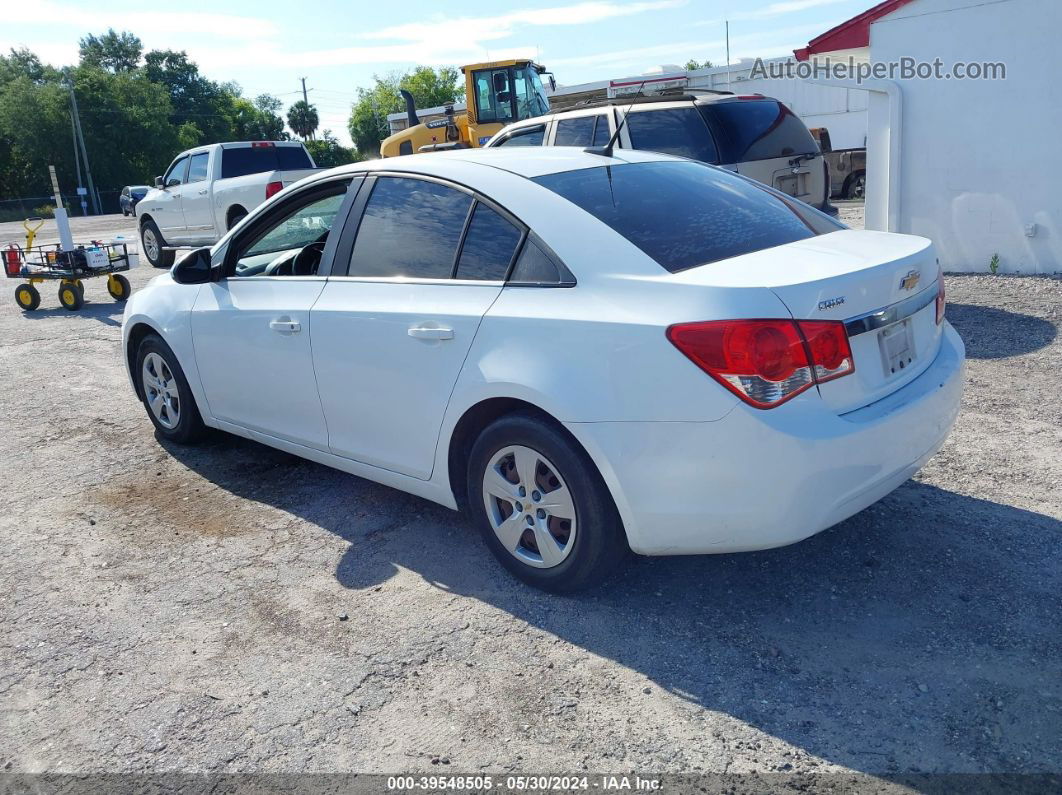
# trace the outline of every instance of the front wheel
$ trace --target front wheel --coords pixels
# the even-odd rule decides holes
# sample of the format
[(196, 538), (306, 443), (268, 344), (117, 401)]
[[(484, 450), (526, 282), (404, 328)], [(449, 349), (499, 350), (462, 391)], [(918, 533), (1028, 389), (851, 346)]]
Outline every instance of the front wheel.
[(83, 288), (76, 282), (64, 282), (59, 285), (58, 298), (60, 303), (63, 308), (69, 311), (77, 311), (84, 305), (84, 297)]
[(852, 178), (848, 188), (847, 195), (848, 199), (865, 199), (866, 179), (865, 173), (859, 173)]
[(108, 278), (107, 288), (109, 293), (113, 299), (120, 302), (127, 300), (131, 292), (131, 286), (127, 278), (120, 274), (111, 274)]
[(16, 287), (15, 294), (16, 302), (23, 311), (33, 311), (39, 307), (41, 298), (39, 291), (31, 284), (21, 284)]
[(175, 251), (163, 249), (164, 242), (156, 224), (150, 218), (141, 226), (141, 239), (143, 252), (152, 266), (158, 268), (168, 268), (172, 266), (175, 258)]
[(177, 443), (188, 444), (199, 440), (205, 433), (205, 427), (192, 395), (186, 378), (173, 352), (157, 334), (148, 334), (140, 344), (137, 355), (135, 371), (141, 396), (149, 417), (160, 436)]
[(524, 582), (551, 592), (571, 592), (596, 585), (614, 570), (629, 550), (613, 500), (590, 457), (563, 430), (531, 414), (516, 414), (499, 419), (483, 431), (473, 447), (468, 464), (468, 503), (488, 546), (504, 567)]

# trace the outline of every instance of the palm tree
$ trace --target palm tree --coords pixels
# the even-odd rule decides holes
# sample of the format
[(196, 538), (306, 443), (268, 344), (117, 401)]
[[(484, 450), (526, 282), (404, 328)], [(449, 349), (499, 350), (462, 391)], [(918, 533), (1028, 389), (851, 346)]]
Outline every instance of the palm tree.
[(293, 104), (287, 112), (287, 124), (293, 131), (304, 139), (313, 140), (315, 131), (318, 127), (319, 120), (316, 108), (305, 101), (301, 100)]

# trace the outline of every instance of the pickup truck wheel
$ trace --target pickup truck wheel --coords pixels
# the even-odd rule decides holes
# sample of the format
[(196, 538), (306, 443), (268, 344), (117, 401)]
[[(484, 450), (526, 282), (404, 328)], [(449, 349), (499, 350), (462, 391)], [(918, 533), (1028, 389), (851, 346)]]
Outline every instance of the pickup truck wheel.
[(175, 254), (173, 250), (168, 251), (163, 249), (164, 241), (155, 223), (150, 219), (141, 226), (142, 251), (152, 266), (158, 268), (168, 268), (173, 265)]
[(245, 218), (248, 213), (240, 207), (231, 213), (228, 223), (228, 230), (232, 230), (237, 224)]
[(846, 192), (847, 199), (860, 199), (865, 198), (865, 172), (858, 172), (850, 177)]

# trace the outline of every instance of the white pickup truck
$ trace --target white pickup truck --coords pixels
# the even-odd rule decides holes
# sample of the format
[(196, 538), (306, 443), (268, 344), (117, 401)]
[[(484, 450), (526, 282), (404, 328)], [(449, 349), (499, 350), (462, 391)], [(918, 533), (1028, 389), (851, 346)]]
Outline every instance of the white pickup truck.
[(254, 208), (285, 187), (318, 170), (304, 146), (298, 142), (255, 141), (213, 144), (188, 150), (177, 155), (163, 176), (156, 177), (155, 186), (138, 204), (137, 212), (143, 253), (154, 267), (168, 267), (173, 264), (176, 247), (212, 245)]

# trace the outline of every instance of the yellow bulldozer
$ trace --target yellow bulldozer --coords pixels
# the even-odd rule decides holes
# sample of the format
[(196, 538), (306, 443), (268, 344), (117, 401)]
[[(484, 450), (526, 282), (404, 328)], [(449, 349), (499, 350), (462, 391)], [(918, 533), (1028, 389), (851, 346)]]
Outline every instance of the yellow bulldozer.
[(482, 146), (496, 133), (510, 123), (548, 113), (550, 108), (541, 77), (547, 74), (551, 89), (555, 89), (554, 77), (542, 67), (529, 60), (504, 60), (461, 67), (465, 77), (467, 112), (455, 114), (452, 103), (444, 106), (444, 117), (420, 123), (412, 95), (405, 90), (401, 91), (406, 107), (409, 126), (382, 141), (380, 151), (382, 157)]

